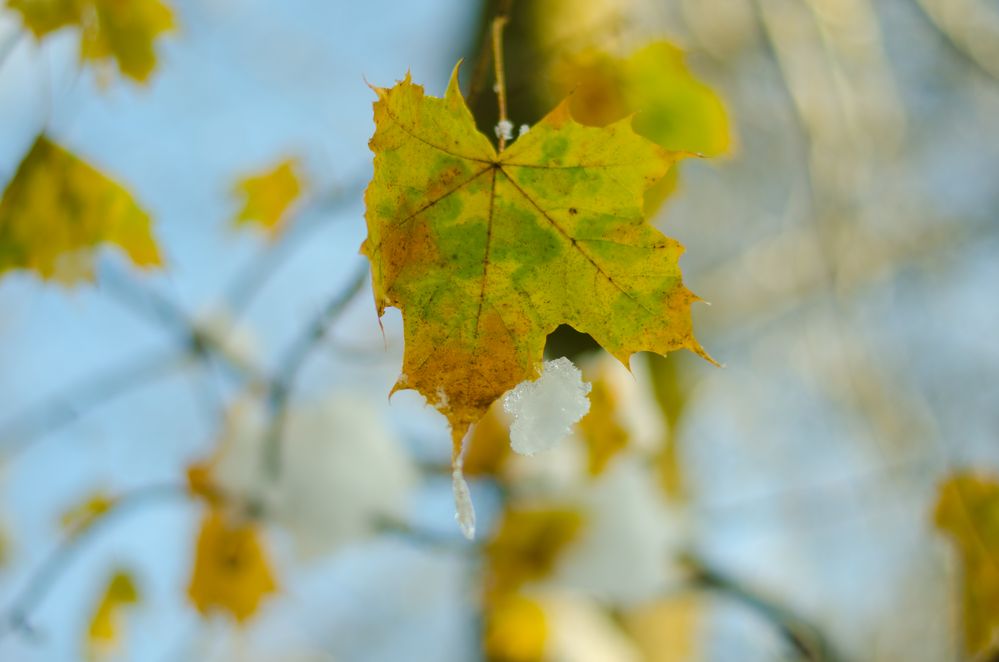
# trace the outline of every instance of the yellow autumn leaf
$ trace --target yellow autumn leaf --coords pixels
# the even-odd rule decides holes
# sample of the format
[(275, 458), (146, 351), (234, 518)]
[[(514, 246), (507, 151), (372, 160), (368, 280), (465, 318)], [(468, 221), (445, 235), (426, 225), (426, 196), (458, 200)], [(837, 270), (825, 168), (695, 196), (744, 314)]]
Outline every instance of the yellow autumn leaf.
[(216, 611), (230, 614), (238, 623), (244, 623), (255, 613), (264, 599), (277, 590), (277, 584), (267, 558), (258, 528), (249, 523), (232, 523), (216, 508), (207, 512), (197, 540), (192, 577), (188, 589), (188, 597), (200, 613), (206, 615)]
[(391, 89), (375, 88), (374, 177), (365, 194), (368, 235), (361, 250), (371, 260), (374, 293), (379, 314), (389, 305), (402, 310), (405, 342), (403, 372), (393, 389), (414, 388), (449, 419), (456, 453), (467, 428), (478, 420), (498, 397), (521, 381), (537, 378), (547, 335), (563, 323), (590, 335), (624, 364), (635, 351), (664, 353), (684, 347), (707, 357), (693, 335), (689, 306), (698, 299), (683, 284), (678, 262), (683, 247), (643, 221), (642, 194), (668, 171), (677, 156), (635, 134), (627, 120), (602, 128), (586, 127), (573, 120), (567, 104), (561, 104), (500, 154), (478, 130), (458, 87), (456, 67), (444, 99), (429, 97), (407, 77)]
[(685, 411), (688, 402), (690, 387), (686, 384), (677, 361), (672, 358), (667, 359), (659, 356), (648, 355), (648, 362), (653, 394), (663, 416), (665, 424), (664, 436), (655, 460), (655, 466), (661, 484), (666, 495), (672, 500), (679, 501), (685, 497), (687, 491), (680, 464), (680, 454), (678, 430), (680, 418)]
[(95, 250), (106, 243), (119, 246), (138, 267), (152, 267), (162, 265), (159, 250), (152, 235), (150, 217), (139, 206), (128, 191), (42, 134), (35, 142), (8, 185), (0, 202), (0, 275), (15, 269), (31, 270), (42, 278), (56, 280), (69, 284), (93, 279), (93, 259)]
[(80, 58), (84, 61), (90, 60), (98, 63), (113, 60), (122, 74), (138, 82), (146, 82), (156, 65), (155, 41), (163, 33), (174, 28), (172, 11), (159, 0), (8, 0), (8, 7), (19, 13), (25, 26), (39, 40), (54, 31), (67, 26), (75, 25), (81, 29)]
[(112, 575), (104, 592), (95, 609), (88, 628), (86, 642), (88, 650), (93, 653), (108, 652), (116, 647), (120, 641), (121, 613), (125, 608), (139, 603), (141, 598), (133, 578), (128, 572), (119, 570)]
[(495, 402), (475, 426), (465, 445), (463, 460), (463, 471), (466, 476), (498, 476), (511, 453), (509, 423), (507, 416), (500, 402)]
[(242, 208), (233, 220), (234, 226), (256, 225), (267, 231), (272, 238), (278, 235), (284, 228), (290, 211), (301, 194), (303, 186), (297, 172), (298, 166), (294, 160), (288, 159), (267, 170), (244, 178), (236, 182), (235, 191), (242, 200)]
[(98, 519), (107, 513), (114, 506), (115, 502), (111, 496), (101, 490), (90, 496), (84, 501), (72, 507), (63, 513), (60, 518), (60, 524), (64, 531), (71, 535), (77, 534), (88, 528)]
[[(724, 105), (717, 94), (693, 75), (687, 66), (682, 50), (667, 42), (657, 40), (622, 58), (597, 49), (588, 49), (556, 59), (551, 68), (555, 96), (570, 94), (571, 109), (577, 120), (585, 124), (604, 126), (635, 113), (634, 126), (636, 132), (666, 149), (715, 156), (729, 151), (732, 144), (731, 128)], [(673, 170), (646, 193), (646, 212), (651, 213), (658, 209), (675, 187), (677, 169)]]
[(969, 655), (975, 656), (999, 652), (999, 478), (982, 476), (969, 473), (959, 473), (950, 477), (941, 487), (934, 515), (936, 525), (951, 538), (960, 558), (962, 575), (962, 594), (961, 598), (965, 648)]
[(567, 508), (527, 505), (510, 505), (504, 513), (497, 531), (486, 547), (486, 597), (513, 593), (526, 583), (546, 578), (553, 570), (562, 553), (578, 538), (584, 523), (582, 515), (578, 511)]
[(487, 605), (484, 617), (484, 636), (483, 647), (487, 662), (543, 662), (548, 634), (544, 609), (537, 601), (518, 593), (511, 593), (494, 600)]
[(624, 627), (642, 652), (645, 662), (695, 662), (704, 658), (700, 642), (706, 619), (706, 598), (701, 594), (691, 593), (635, 606), (624, 613), (621, 618)]
[(607, 377), (607, 370), (603, 368), (595, 378), (590, 379), (591, 389), (589, 396), (590, 410), (579, 423), (579, 432), (586, 445), (588, 460), (588, 473), (592, 478), (601, 475), (615, 455), (627, 447), (629, 439), (628, 433), (618, 420), (618, 397)]

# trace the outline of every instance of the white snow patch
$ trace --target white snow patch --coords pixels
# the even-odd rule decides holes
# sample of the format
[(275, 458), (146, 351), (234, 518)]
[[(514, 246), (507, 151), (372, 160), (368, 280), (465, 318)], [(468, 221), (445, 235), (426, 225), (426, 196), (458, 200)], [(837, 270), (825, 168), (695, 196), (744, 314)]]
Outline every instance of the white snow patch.
[(511, 141), (513, 134), (513, 123), (508, 120), (500, 120), (495, 128), (496, 137)]
[(569, 359), (563, 357), (544, 363), (541, 376), (535, 381), (524, 381), (503, 396), (503, 407), (513, 418), (510, 435), (512, 448), (517, 453), (529, 455), (550, 449), (570, 434), (572, 426), (590, 410), (588, 395), (592, 386), (582, 381), (582, 373)]
[(520, 137), (527, 133), (530, 129), (530, 126), (527, 124), (523, 124), (519, 126), (518, 137)]
[(212, 462), (212, 476), (221, 491), (235, 499), (261, 500), (272, 522), (289, 532), (297, 552), (302, 559), (318, 558), (347, 543), (375, 533), (380, 520), (403, 520), (418, 473), (410, 457), (382, 423), (384, 415), (372, 402), (352, 394), (336, 393), (290, 407), (282, 439), (282, 469), (277, 481), (265, 481), (264, 451), (270, 422), (266, 406), (259, 397), (249, 393), (236, 401), (227, 413), (218, 451)]

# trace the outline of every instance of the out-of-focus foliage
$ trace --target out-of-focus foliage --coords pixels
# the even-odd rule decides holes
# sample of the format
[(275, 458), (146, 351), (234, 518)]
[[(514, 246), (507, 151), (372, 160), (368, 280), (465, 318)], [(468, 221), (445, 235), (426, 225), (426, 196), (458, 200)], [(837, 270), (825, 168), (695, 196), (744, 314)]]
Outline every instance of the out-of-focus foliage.
[(611, 459), (628, 445), (628, 431), (621, 424), (617, 417), (619, 409), (618, 399), (619, 395), (608, 381), (606, 368), (592, 380), (592, 389), (590, 393), (591, 410), (579, 423), (580, 434), (586, 444), (588, 452), (588, 471), (591, 476), (599, 476), (607, 467)]
[[(552, 96), (557, 99), (568, 94), (573, 115), (580, 123), (603, 126), (634, 114), (633, 124), (636, 132), (668, 150), (714, 156), (728, 152), (732, 142), (730, 125), (724, 106), (716, 93), (687, 69), (682, 50), (667, 42), (652, 42), (621, 58), (595, 48), (565, 55), (554, 60), (550, 77), (537, 79), (551, 82)], [(646, 214), (654, 214), (675, 188), (678, 169), (674, 168), (646, 193)]]
[(483, 647), (488, 662), (539, 662), (544, 659), (548, 634), (544, 609), (536, 600), (518, 593), (509, 593), (493, 599), (489, 603), (485, 616)]
[(959, 473), (950, 477), (941, 488), (934, 516), (936, 525), (950, 537), (958, 552), (962, 576), (961, 583), (962, 616), (965, 648), (970, 655), (979, 656), (999, 652), (999, 479), (970, 473)]
[(141, 595), (131, 574), (124, 570), (117, 570), (112, 574), (92, 616), (87, 632), (85, 648), (92, 657), (114, 651), (121, 639), (122, 619), (124, 610), (140, 603)]
[(67, 26), (76, 26), (81, 30), (80, 55), (81, 61), (91, 61), (100, 64), (112, 59), (121, 73), (137, 82), (146, 82), (156, 66), (155, 42), (161, 34), (172, 29), (174, 25), (172, 13), (168, 6), (157, 0), (8, 0), (7, 6), (19, 13), (26, 27), (38, 39)]
[(561, 104), (500, 154), (477, 129), (459, 90), (456, 69), (443, 100), (429, 97), (408, 78), (390, 89), (376, 88), (376, 132), (370, 144), (375, 156), (375, 176), (366, 194), (368, 235), (362, 250), (371, 259), (375, 297), (380, 315), (388, 305), (401, 308), (406, 319), (403, 373), (394, 389), (415, 388), (449, 418), (456, 451), (465, 433), (503, 393), (523, 380), (535, 378), (547, 335), (565, 322), (591, 335), (622, 362), (642, 349), (662, 353), (683, 348), (705, 355), (693, 335), (689, 308), (697, 298), (683, 285), (678, 263), (682, 247), (644, 222), (639, 202), (643, 193), (666, 173), (676, 156), (635, 134), (627, 120), (604, 128), (585, 127), (572, 119), (567, 104)]
[(578, 537), (581, 527), (585, 525), (580, 514), (572, 509), (531, 505), (511, 508), (506, 511), (494, 537), (488, 544), (486, 553), (487, 567), (485, 584), (488, 595), (501, 595), (514, 592), (530, 581), (540, 580), (550, 575), (559, 557), (569, 544)]
[(622, 619), (625, 628), (641, 651), (645, 662), (668, 662), (691, 661), (703, 659), (704, 650), (701, 644), (702, 629), (705, 617), (705, 597), (695, 594), (684, 594), (639, 605), (623, 614)]
[(135, 265), (148, 268), (162, 265), (162, 261), (158, 247), (151, 233), (151, 220), (127, 190), (42, 134), (36, 140), (19, 167), (0, 200), (0, 274), (17, 269), (29, 270), (44, 278), (72, 284), (93, 279), (94, 251), (104, 244), (113, 244), (122, 249)]
[(499, 476), (507, 459), (511, 456), (508, 416), (499, 401), (496, 401), (474, 427), (468, 440), (465, 444), (463, 463), (464, 473), (468, 476)]
[(274, 238), (284, 229), (289, 213), (302, 192), (303, 185), (298, 174), (299, 165), (292, 159), (287, 159), (259, 173), (242, 178), (235, 185), (236, 194), (242, 198), (242, 207), (233, 220), (234, 226), (255, 225), (259, 226)]
[[(601, 126), (631, 116), (633, 130), (670, 151), (733, 154), (717, 162), (687, 161), (668, 216), (641, 219), (692, 248), (683, 259), (683, 279), (715, 306), (696, 308), (698, 335), (729, 368), (715, 371), (688, 353), (631, 357), (630, 370), (587, 338), (562, 344), (563, 326), (545, 340), (545, 359), (569, 357), (592, 385), (589, 413), (562, 442), (529, 458), (511, 451), (508, 418), (495, 402), (465, 439), (463, 466), (480, 513), (479, 544), (458, 540), (445, 490), (444, 422), (412, 393), (383, 398), (397, 376), (404, 325), (350, 298), (368, 284), (338, 286), (356, 252), (361, 186), (335, 186), (369, 175), (363, 78), (411, 69), (431, 77), (477, 29), (468, 3), (356, 3), (347, 21), (335, 3), (177, 3), (186, 30), (163, 60), (159, 2), (0, 0), (0, 80), (0, 111), (20, 126), (0, 146), (4, 181), (14, 181), (21, 152), (45, 115), (45, 135), (62, 135), (95, 164), (115, 162), (154, 215), (177, 265), (166, 277), (140, 280), (102, 267), (99, 286), (68, 294), (23, 277), (3, 279), (1, 435), (5, 532), (17, 546), (0, 572), (0, 659), (70, 658), (92, 616), (92, 648), (132, 659), (268, 662), (392, 659), (467, 662), (481, 649), (492, 662), (664, 662), (668, 660), (984, 660), (996, 654), (996, 479), (984, 477), (996, 455), (995, 253), (999, 116), (999, 15), (991, 0), (499, 0), (481, 6), (486, 43), (468, 49), (468, 102), (484, 137), (496, 126), (489, 20), (509, 10), (505, 39), (510, 120), (532, 125), (502, 153), (507, 158), (546, 126), (535, 122), (566, 95), (574, 121)], [(490, 238), (490, 205), (464, 195), (507, 182), (478, 163), (441, 153), (418, 163), (396, 154), (404, 186), (381, 197), (407, 202), (384, 217), (454, 213), (447, 235), (412, 221), (397, 232), (406, 278), (426, 276), (433, 261), (484, 250), (496, 260), (466, 260), (414, 298), (437, 306), (421, 361), (449, 343), (445, 328), (469, 343), (495, 301), (479, 298), (486, 276), (517, 282)], [(112, 239), (103, 233), (82, 248), (66, 240), (82, 207), (46, 183), (31, 200), (46, 224), (27, 257), (72, 244), (49, 258), (72, 281)], [(517, 251), (538, 253), (546, 298), (561, 300), (600, 276), (562, 273), (538, 224), (517, 218)], [(121, 638), (129, 591), (102, 584), (81, 602), (79, 576), (105, 581), (109, 553), (143, 567), (143, 601), (130, 612), (142, 629)], [(287, 153), (289, 136), (331, 194), (304, 199), (298, 162), (278, 162), (226, 188), (260, 152)], [(452, 129), (413, 103), (394, 125), (380, 116), (376, 142), (411, 127), (435, 142)], [(977, 467), (942, 486), (933, 530), (926, 496), (949, 464)], [(113, 358), (154, 345), (166, 354), (153, 370)], [(94, 493), (53, 531), (53, 508), (77, 497), (82, 481)], [(647, 217), (676, 182), (673, 166), (644, 198)], [(116, 68), (151, 88), (105, 90), (101, 82)], [(234, 225), (276, 239), (271, 247), (230, 239)], [(430, 382), (423, 395), (444, 408), (456, 399)], [(41, 267), (8, 263), (8, 238), (0, 243), (0, 272)], [(190, 526), (190, 498), (209, 512), (200, 528)], [(419, 99), (450, 111), (462, 106), (450, 90), (448, 99)], [(49, 158), (52, 182), (67, 179), (63, 160)], [(467, 381), (492, 382), (466, 361)], [(482, 145), (490, 140), (469, 130), (459, 139)], [(157, 493), (179, 498), (161, 513)], [(538, 302), (518, 293), (530, 318)], [(345, 386), (352, 397), (320, 395)]]
[(205, 515), (197, 541), (192, 575), (188, 589), (188, 597), (201, 614), (216, 612), (227, 614), (242, 624), (256, 613), (262, 602), (278, 588), (259, 530), (252, 522), (236, 522), (219, 509), (209, 509)]

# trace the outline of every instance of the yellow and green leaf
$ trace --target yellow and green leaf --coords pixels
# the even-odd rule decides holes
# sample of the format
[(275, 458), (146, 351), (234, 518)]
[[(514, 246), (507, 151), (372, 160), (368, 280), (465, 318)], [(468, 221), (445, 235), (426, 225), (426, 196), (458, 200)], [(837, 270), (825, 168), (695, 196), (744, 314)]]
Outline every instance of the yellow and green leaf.
[(155, 42), (159, 36), (174, 27), (173, 15), (168, 6), (157, 0), (8, 0), (8, 6), (20, 14), (25, 27), (39, 40), (50, 33), (67, 26), (77, 26), (81, 29), (80, 60), (98, 63), (114, 61), (122, 74), (138, 82), (146, 82), (156, 66)]
[(142, 267), (154, 267), (162, 264), (159, 250), (152, 235), (150, 218), (127, 190), (42, 134), (36, 141), (20, 165), (0, 200), (0, 275), (13, 270), (29, 270), (43, 278), (70, 284), (93, 279), (93, 261), (95, 250), (104, 245), (115, 245), (122, 249), (135, 265)]
[(376, 88), (375, 133), (369, 144), (375, 154), (374, 177), (366, 192), (368, 236), (361, 249), (371, 260), (374, 292), (379, 315), (390, 305), (403, 311), (405, 344), (402, 374), (393, 389), (414, 388), (449, 418), (456, 450), (465, 433), (500, 395), (523, 380), (536, 378), (547, 335), (562, 323), (590, 335), (623, 363), (636, 351), (666, 352), (685, 348), (707, 357), (693, 335), (689, 306), (698, 298), (684, 286), (678, 263), (683, 248), (643, 220), (643, 193), (663, 177), (678, 157), (633, 132), (629, 119), (598, 129), (575, 122), (564, 102), (500, 154), (477, 128), (458, 87), (456, 69), (443, 99), (429, 97), (408, 77), (390, 89)]

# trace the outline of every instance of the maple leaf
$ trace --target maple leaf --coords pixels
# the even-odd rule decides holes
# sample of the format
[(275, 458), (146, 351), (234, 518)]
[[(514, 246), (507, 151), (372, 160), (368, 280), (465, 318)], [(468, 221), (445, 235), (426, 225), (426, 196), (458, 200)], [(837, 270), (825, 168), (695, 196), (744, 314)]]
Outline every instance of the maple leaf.
[(374, 88), (379, 98), (374, 104), (376, 131), (369, 144), (375, 155), (373, 179), (365, 194), (368, 235), (361, 250), (371, 260), (374, 292), (379, 316), (388, 305), (400, 308), (404, 321), (405, 350), (403, 372), (393, 389), (414, 388), (449, 419), (456, 452), (465, 433), (501, 394), (524, 380), (536, 378), (546, 338), (560, 323), (592, 336), (625, 365), (632, 353), (646, 350), (662, 354), (684, 347), (708, 358), (692, 334), (690, 304), (698, 298), (684, 287), (678, 263), (683, 247), (646, 223), (642, 215), (643, 192), (661, 178), (678, 157), (634, 133), (628, 119), (599, 129), (574, 122), (565, 101), (500, 154), (478, 130), (458, 87), (456, 66), (444, 98), (429, 97), (407, 77), (392, 88)]
[(256, 612), (263, 599), (278, 588), (268, 561), (257, 529), (250, 524), (230, 523), (219, 509), (212, 508), (207, 513), (197, 540), (193, 572), (187, 595), (199, 612), (206, 615), (214, 611), (229, 613), (238, 623), (244, 623)]
[(243, 207), (232, 222), (236, 226), (255, 224), (266, 230), (272, 239), (278, 235), (284, 227), (289, 212), (301, 193), (302, 184), (296, 170), (296, 161), (288, 159), (265, 171), (241, 179), (236, 183), (235, 192), (243, 198)]
[(152, 235), (150, 218), (138, 205), (128, 191), (43, 135), (36, 140), (0, 199), (0, 274), (16, 269), (30, 269), (43, 278), (60, 280), (68, 284), (92, 279), (93, 250), (101, 244), (108, 243), (121, 247), (136, 265), (145, 268), (162, 264), (158, 248)]
[(999, 651), (999, 480), (969, 473), (959, 473), (952, 476), (941, 488), (934, 515), (936, 526), (950, 535), (958, 551), (963, 572), (962, 585), (962, 613), (964, 624), (964, 641), (967, 652), (973, 656)]
[(99, 62), (110, 59), (114, 60), (122, 74), (138, 82), (146, 82), (157, 64), (154, 43), (157, 37), (173, 27), (173, 15), (169, 8), (158, 0), (22, 0), (9, 0), (8, 6), (19, 13), (27, 29), (38, 39), (66, 26), (76, 25), (81, 28), (80, 59)]

